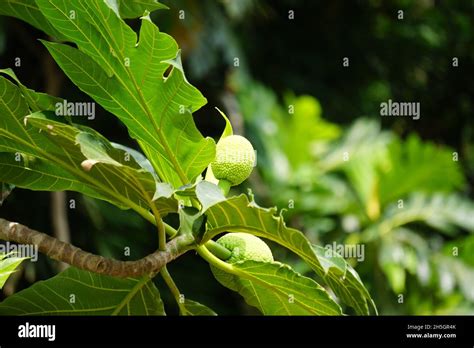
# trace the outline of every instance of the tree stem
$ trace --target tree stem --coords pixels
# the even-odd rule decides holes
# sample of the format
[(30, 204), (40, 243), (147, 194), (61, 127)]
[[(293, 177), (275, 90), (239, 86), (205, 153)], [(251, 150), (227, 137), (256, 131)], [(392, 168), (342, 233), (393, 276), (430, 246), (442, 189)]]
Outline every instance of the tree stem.
[[(77, 268), (100, 274), (119, 277), (131, 277), (150, 276), (154, 275), (162, 269), (168, 263), (190, 250), (195, 248), (193, 236), (185, 234), (176, 237), (166, 244), (165, 250), (160, 250), (148, 255), (141, 259), (134, 261), (123, 261), (107, 258), (84, 251), (73, 245), (64, 242), (45, 234), (29, 228), (26, 226), (0, 218), (0, 239), (17, 243), (36, 246), (38, 250), (53, 259), (64, 262)], [(214, 259), (221, 262), (221, 267), (227, 265), (225, 262), (221, 261), (229, 258), (231, 254), (229, 250), (211, 240), (202, 246), (197, 248), (199, 255), (206, 252), (210, 255), (206, 259)], [(170, 236), (176, 236), (177, 232), (174, 228), (164, 223), (164, 227)]]
[(162, 269), (165, 265), (193, 248), (194, 238), (190, 235), (181, 235), (167, 243), (164, 251), (157, 251), (141, 259), (134, 261), (123, 261), (107, 258), (84, 251), (79, 248), (37, 231), (20, 224), (11, 222), (0, 218), (0, 239), (30, 245), (36, 246), (38, 250), (53, 259), (64, 262), (78, 268), (100, 274), (119, 277), (138, 277), (146, 275), (150, 276), (154, 275)]
[(181, 315), (185, 316), (187, 315), (185, 305), (184, 307), (184, 303), (181, 302), (181, 294), (177, 286), (168, 271), (166, 266), (164, 266), (160, 271), (160, 273), (165, 282), (173, 295), (177, 304), (179, 308), (180, 312)]

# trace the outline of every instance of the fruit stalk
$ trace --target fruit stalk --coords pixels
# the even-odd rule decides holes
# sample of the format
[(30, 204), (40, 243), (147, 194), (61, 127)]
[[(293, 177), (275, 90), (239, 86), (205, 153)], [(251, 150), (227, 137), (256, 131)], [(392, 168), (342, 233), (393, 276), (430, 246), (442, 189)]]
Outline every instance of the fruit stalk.
[(213, 254), (220, 259), (225, 261), (231, 257), (232, 253), (231, 251), (223, 246), (212, 240), (209, 240), (209, 241), (205, 243), (206, 248)]

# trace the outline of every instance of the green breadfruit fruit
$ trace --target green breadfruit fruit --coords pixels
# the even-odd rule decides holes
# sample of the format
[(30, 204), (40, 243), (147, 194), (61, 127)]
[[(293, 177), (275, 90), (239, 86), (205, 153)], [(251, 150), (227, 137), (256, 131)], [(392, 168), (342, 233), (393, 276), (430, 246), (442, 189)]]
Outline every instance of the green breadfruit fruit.
[[(271, 250), (265, 242), (256, 236), (246, 233), (228, 233), (217, 240), (217, 243), (231, 251), (231, 257), (225, 261), (231, 264), (241, 261), (248, 260), (266, 262), (273, 262), (274, 260)], [(211, 266), (211, 269), (216, 279), (221, 283), (225, 285), (233, 276), (215, 267)]]
[(255, 153), (252, 144), (244, 137), (237, 135), (232, 135), (221, 139), (217, 144), (216, 149), (216, 158), (211, 164), (212, 171), (215, 177), (220, 180), (226, 180), (233, 186), (238, 185), (248, 178), (252, 171), (255, 163)]
[(228, 233), (217, 240), (217, 243), (231, 251), (231, 257), (225, 261), (232, 264), (239, 261), (248, 260), (268, 262), (273, 262), (273, 256), (271, 250), (265, 242), (259, 238), (251, 234), (245, 233)]

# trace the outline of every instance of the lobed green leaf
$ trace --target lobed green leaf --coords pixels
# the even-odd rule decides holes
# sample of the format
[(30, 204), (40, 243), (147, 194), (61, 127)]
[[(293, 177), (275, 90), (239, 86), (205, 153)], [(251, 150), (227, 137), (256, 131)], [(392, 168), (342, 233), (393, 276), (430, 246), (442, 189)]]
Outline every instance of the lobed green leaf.
[(325, 249), (313, 246), (301, 232), (295, 229), (286, 227), (282, 215), (276, 215), (276, 209), (267, 209), (259, 207), (253, 200), (249, 201), (245, 194), (227, 199), (212, 206), (206, 211), (207, 218), (207, 230), (202, 239), (202, 244), (219, 234), (226, 232), (247, 232), (273, 241), (289, 249), (306, 261), (311, 267), (331, 288), (338, 297), (347, 305), (352, 307), (357, 313), (362, 315), (370, 313), (369, 306), (376, 312), (375, 306), (369, 294), (353, 269), (339, 256), (335, 254), (327, 255)]
[[(107, 110), (118, 117), (127, 127), (132, 137), (136, 139), (162, 181), (169, 182), (175, 187), (190, 183), (205, 169), (215, 156), (215, 142), (210, 138), (203, 138), (195, 125), (191, 114), (205, 104), (206, 100), (199, 91), (187, 81), (182, 68), (177, 44), (171, 36), (160, 32), (148, 16), (142, 17), (138, 43), (136, 34), (114, 11), (107, 3), (99, 1), (85, 1), (39, 0), (37, 2), (42, 12), (55, 28), (64, 33), (68, 40), (77, 44), (78, 49), (63, 44), (53, 43), (44, 43), (55, 60), (70, 79), (82, 90), (89, 95)], [(75, 11), (77, 17), (71, 19), (68, 14), (71, 10)]]
[(220, 275), (216, 277), (222, 285), (240, 293), (249, 305), (256, 306), (264, 315), (342, 315), (341, 307), (330, 297), (326, 290), (313, 280), (297, 273), (288, 266), (277, 262), (270, 263), (253, 261), (242, 261), (230, 265), (235, 273)]
[(56, 276), (45, 281), (39, 281), (28, 288), (10, 296), (0, 304), (0, 315), (140, 315), (165, 315), (163, 304), (157, 289), (149, 278), (137, 279), (129, 278), (125, 279), (100, 275), (74, 268), (70, 268)]

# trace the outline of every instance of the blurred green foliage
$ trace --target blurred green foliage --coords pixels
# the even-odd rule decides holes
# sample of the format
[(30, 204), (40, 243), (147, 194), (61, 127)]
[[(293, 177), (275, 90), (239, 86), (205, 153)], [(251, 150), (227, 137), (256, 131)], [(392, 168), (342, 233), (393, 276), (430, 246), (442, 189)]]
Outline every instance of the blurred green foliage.
[[(164, 0), (171, 10), (153, 12), (153, 19), (161, 29), (176, 38), (183, 51), (183, 60), (188, 77), (209, 100), (209, 104), (197, 113), (195, 120), (204, 134), (218, 137), (224, 125), (213, 106), (225, 109), (238, 133), (246, 133), (258, 151), (258, 169), (247, 184), (255, 193), (259, 204), (287, 209), (288, 224), (303, 230), (312, 241), (323, 246), (332, 243), (365, 245), (364, 261), (351, 260), (367, 286), (382, 314), (474, 314), (474, 213), (472, 183), (474, 179), (474, 83), (474, 6), (472, 1), (426, 0), (357, 1), (251, 0)], [(154, 230), (138, 217), (103, 203), (73, 194), (67, 194), (78, 201), (77, 209), (69, 212), (73, 242), (82, 248), (108, 256), (123, 258), (123, 247), (130, 247), (135, 259), (153, 250), (157, 242)], [(0, 58), (2, 67), (13, 66), (19, 56), (23, 65), (15, 70), (20, 79), (33, 89), (42, 90), (52, 83), (61, 85), (60, 95), (70, 100), (86, 100), (57, 69), (50, 69), (44, 48), (35, 40), (43, 34), (16, 20), (2, 17), (0, 21)], [(185, 257), (169, 266), (180, 288), (185, 293), (192, 289), (197, 301), (207, 303), (219, 313), (255, 313), (236, 296), (223, 288), (212, 278), (207, 266)], [(51, 230), (49, 199), (47, 193), (16, 190), (1, 207), (2, 216), (44, 231)], [(417, 121), (404, 117), (380, 118), (379, 104), (387, 99), (421, 102), (421, 118)], [(107, 117), (101, 117), (101, 109), (93, 126), (109, 139), (133, 147), (123, 126)], [(28, 266), (18, 288), (55, 274), (54, 265), (42, 257), (35, 267)], [(292, 262), (297, 260), (284, 250), (276, 250), (275, 258)], [(171, 303), (171, 296), (159, 285), (166, 303)], [(304, 264), (294, 264), (300, 272), (306, 272)], [(342, 65), (343, 57), (349, 57), (349, 68)], [(453, 67), (453, 58), (458, 58), (459, 67)], [(294, 20), (288, 19), (289, 11), (294, 11)], [(34, 208), (24, 202), (37, 202)], [(402, 9), (403, 19), (397, 18)]]
[[(474, 204), (466, 195), (466, 181), (460, 164), (453, 149), (422, 141), (413, 133), (403, 140), (391, 131), (382, 130), (378, 122), (364, 118), (359, 119), (339, 135), (336, 126), (320, 118), (316, 122), (319, 126), (295, 116), (301, 114), (311, 115), (318, 103), (307, 96), (291, 99), (288, 104), (279, 105), (270, 91), (257, 83), (247, 80), (236, 87), (237, 96), (249, 128), (262, 145), (259, 149), (259, 161), (274, 164), (259, 166), (262, 181), (268, 185), (266, 199), (279, 206), (288, 208), (287, 215), (319, 245), (330, 245), (334, 242), (343, 245), (363, 245), (365, 249), (364, 260), (352, 260), (383, 314), (409, 314), (472, 313), (474, 301), (474, 255), (472, 251), (472, 234), (474, 230)], [(263, 118), (254, 112), (261, 104), (270, 105)], [(303, 161), (295, 161), (290, 158), (302, 152), (307, 156)], [(304, 132), (292, 132), (295, 122), (299, 122)], [(294, 114), (288, 111), (288, 106), (295, 106)], [(281, 122), (281, 116), (286, 113), (286, 121)], [(299, 270), (305, 272), (306, 268), (302, 263)]]

